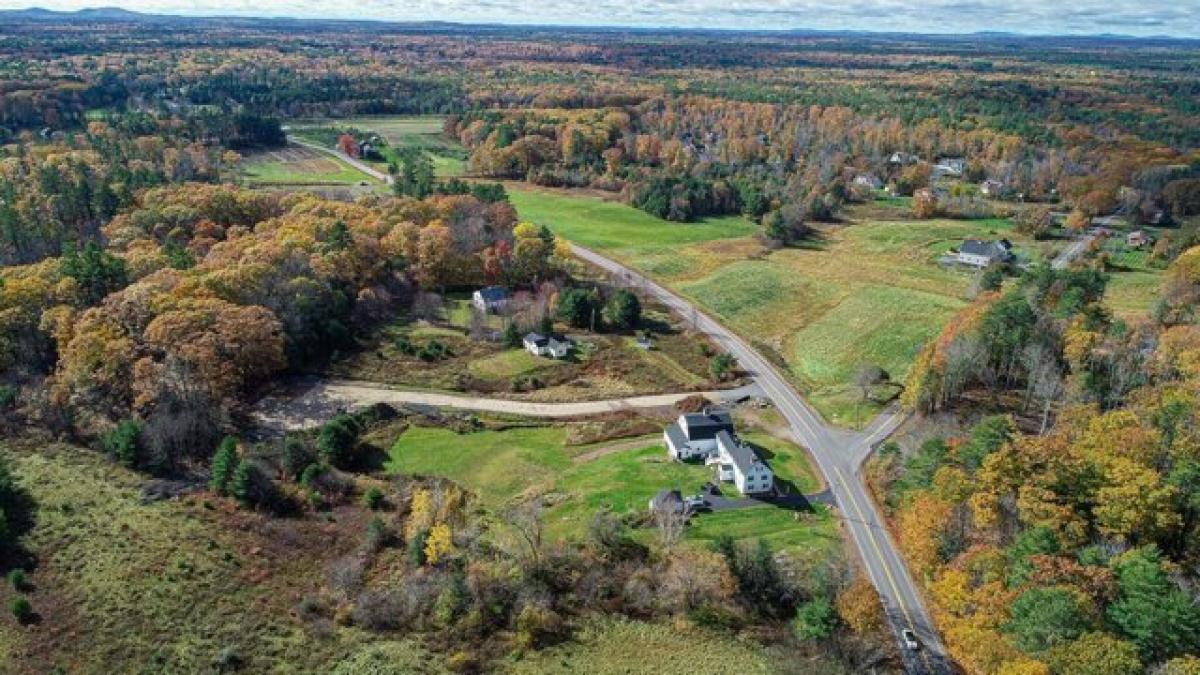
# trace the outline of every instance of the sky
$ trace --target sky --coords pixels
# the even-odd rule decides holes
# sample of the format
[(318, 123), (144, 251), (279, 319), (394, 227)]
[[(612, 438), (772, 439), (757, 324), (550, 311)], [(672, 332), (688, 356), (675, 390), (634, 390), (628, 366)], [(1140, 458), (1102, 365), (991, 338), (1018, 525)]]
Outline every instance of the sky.
[(145, 12), (196, 15), (275, 16), (416, 21), (490, 22), (516, 24), (547, 24), (740, 29), (801, 29), (936, 33), (968, 33), (980, 31), (1004, 31), (1031, 34), (1089, 34), (1112, 33), (1143, 36), (1160, 35), (1200, 38), (1200, 0), (619, 0), (587, 0), (583, 2), (538, 2), (531, 0), (362, 0), (335, 3), (328, 0), (55, 0), (0, 0), (0, 8), (17, 9), (34, 5), (55, 10), (72, 10), (85, 7), (114, 6)]

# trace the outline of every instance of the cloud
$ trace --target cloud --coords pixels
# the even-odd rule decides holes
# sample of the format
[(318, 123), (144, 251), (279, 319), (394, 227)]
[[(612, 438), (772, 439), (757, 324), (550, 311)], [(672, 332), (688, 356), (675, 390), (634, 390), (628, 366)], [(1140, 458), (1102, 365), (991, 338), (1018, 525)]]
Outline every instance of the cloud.
[[(1165, 34), (1200, 38), (1200, 3), (1193, 0), (1074, 0), (1068, 3), (1042, 0), (796, 0), (590, 0), (584, 3), (549, 3), (524, 0), (364, 0), (345, 4), (316, 0), (41, 0), (38, 5), (53, 9), (76, 9), (89, 6), (117, 6), (140, 11), (208, 15), (218, 14), (421, 21), (432, 20), (540, 24), (749, 29), (809, 29), (936, 33), (966, 33), (984, 30), (1045, 34), (1078, 34), (1119, 33), (1135, 35)], [(0, 8), (18, 8), (38, 0), (0, 0)]]

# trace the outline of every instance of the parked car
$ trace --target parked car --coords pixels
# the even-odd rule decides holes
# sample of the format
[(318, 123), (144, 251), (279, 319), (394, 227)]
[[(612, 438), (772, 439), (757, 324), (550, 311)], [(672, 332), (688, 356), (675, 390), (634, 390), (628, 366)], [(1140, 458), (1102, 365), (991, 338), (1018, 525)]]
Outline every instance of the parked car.
[(709, 504), (706, 498), (699, 495), (695, 495), (687, 498), (684, 501), (684, 509), (690, 512), (697, 512), (709, 509)]
[(913, 651), (918, 650), (920, 645), (914, 632), (909, 629), (904, 629), (902, 632), (902, 641), (906, 649)]

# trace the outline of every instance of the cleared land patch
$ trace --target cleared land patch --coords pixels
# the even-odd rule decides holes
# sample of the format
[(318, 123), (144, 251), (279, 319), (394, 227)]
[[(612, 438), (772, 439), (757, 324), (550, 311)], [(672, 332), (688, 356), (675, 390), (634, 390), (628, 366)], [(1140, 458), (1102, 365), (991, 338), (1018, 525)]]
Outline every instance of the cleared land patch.
[(260, 186), (331, 186), (354, 185), (371, 179), (356, 169), (316, 150), (298, 146), (291, 146), (283, 149), (251, 154), (243, 159), (242, 170), (245, 178), (251, 187)]
[[(446, 429), (418, 427), (407, 429), (391, 448), (388, 470), (394, 473), (440, 476), (454, 480), (478, 495), (486, 507), (499, 508), (519, 500), (541, 495), (549, 505), (544, 514), (548, 535), (564, 540), (583, 536), (595, 512), (603, 509), (632, 514), (644, 513), (649, 499), (661, 490), (678, 488), (685, 494), (693, 494), (712, 477), (712, 469), (702, 465), (670, 461), (659, 441), (577, 462), (572, 448), (566, 447), (567, 429), (561, 425), (459, 434)], [(807, 555), (835, 555), (839, 539), (831, 516), (819, 504), (814, 513), (800, 514), (771, 506), (702, 514), (689, 527), (686, 539), (700, 543), (724, 533), (739, 539), (767, 538), (783, 549), (804, 549)], [(757, 446), (781, 478), (802, 492), (818, 490), (820, 485), (801, 448), (764, 434), (748, 433), (746, 439)], [(725, 486), (728, 495), (737, 494), (732, 487)], [(641, 530), (641, 536), (652, 536), (650, 530)]]
[(464, 175), (467, 152), (457, 141), (445, 137), (442, 132), (445, 116), (359, 116), (326, 120), (306, 120), (297, 122), (293, 126), (296, 133), (303, 135), (318, 129), (355, 129), (367, 135), (376, 134), (388, 142), (383, 154), (386, 160), (395, 161), (394, 150), (418, 149), (427, 153), (433, 162), (435, 173), (438, 177), (451, 177)]

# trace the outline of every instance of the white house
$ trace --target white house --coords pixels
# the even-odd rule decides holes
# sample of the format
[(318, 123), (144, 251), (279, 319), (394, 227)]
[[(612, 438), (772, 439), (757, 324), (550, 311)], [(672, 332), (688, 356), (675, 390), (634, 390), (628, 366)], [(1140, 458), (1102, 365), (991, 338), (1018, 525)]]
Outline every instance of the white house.
[(974, 267), (983, 268), (995, 263), (1009, 262), (1013, 257), (1011, 243), (1005, 239), (997, 241), (988, 241), (971, 239), (963, 242), (958, 251), (957, 262)]
[(962, 158), (942, 158), (937, 162), (933, 168), (931, 177), (935, 180), (946, 177), (961, 177), (964, 173), (966, 169), (966, 160)]
[(865, 173), (859, 174), (853, 179), (853, 184), (872, 189), (879, 189), (883, 187), (883, 183), (876, 175), (869, 173)]
[(896, 165), (907, 166), (915, 163), (920, 160), (917, 156), (903, 152), (894, 152), (889, 159), (889, 163)]
[(1154, 237), (1144, 231), (1139, 229), (1128, 234), (1126, 238), (1126, 245), (1131, 248), (1140, 248), (1154, 243)]
[(989, 179), (981, 182), (979, 186), (980, 192), (984, 197), (993, 197), (993, 198), (1001, 196), (1004, 189), (1004, 184), (996, 180)]
[(663, 432), (669, 455), (675, 460), (704, 459), (706, 464), (717, 466), (719, 480), (733, 483), (742, 494), (755, 494), (769, 492), (773, 489), (773, 473), (751, 448), (735, 436), (732, 420), (728, 413), (684, 414)]
[(751, 447), (734, 437), (727, 431), (718, 432), (716, 439), (718, 450), (718, 456), (708, 462), (718, 464), (718, 477), (723, 481), (733, 482), (739, 491), (744, 494), (756, 494), (770, 492), (773, 488), (773, 472), (757, 455)]
[(664, 439), (670, 456), (675, 460), (706, 459), (717, 456), (716, 434), (722, 431), (732, 433), (734, 429), (730, 415), (724, 412), (714, 413), (705, 413), (681, 414), (676, 422), (668, 426), (664, 432)]
[(568, 353), (572, 345), (570, 339), (560, 334), (543, 335), (536, 333), (529, 333), (523, 339), (524, 348), (536, 356), (555, 358), (564, 358)]
[(479, 311), (487, 313), (493, 313), (501, 311), (507, 303), (509, 298), (507, 289), (501, 286), (490, 286), (475, 291), (472, 297), (472, 303)]

